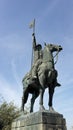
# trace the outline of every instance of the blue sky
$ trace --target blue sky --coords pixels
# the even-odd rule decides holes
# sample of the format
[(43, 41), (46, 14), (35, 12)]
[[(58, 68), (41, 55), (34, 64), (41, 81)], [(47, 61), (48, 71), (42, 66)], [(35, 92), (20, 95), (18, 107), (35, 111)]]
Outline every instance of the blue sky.
[[(26, 73), (30, 70), (31, 66), (32, 36), (31, 38), (32, 33), (32, 29), (29, 29), (29, 24), (35, 17), (36, 21), (36, 40), (44, 46), (44, 42), (51, 43), (60, 44), (63, 48), (63, 50), (59, 55), (58, 63), (56, 64), (56, 68), (58, 71), (58, 81), (63, 85), (59, 88), (56, 88), (55, 92), (54, 97), (53, 105), (56, 111), (63, 114), (66, 119), (68, 129), (69, 128), (73, 125), (73, 72), (73, 0), (44, 0), (46, 1), (38, 0), (30, 0), (32, 1), (26, 0), (0, 0), (0, 94), (8, 101), (13, 101), (20, 107), (21, 103), (22, 91), (22, 79)], [(46, 109), (48, 109), (48, 94), (47, 90), (46, 90), (44, 98), (44, 104)], [(39, 105), (38, 100), (40, 99), (37, 99), (35, 103), (34, 110), (38, 110)]]

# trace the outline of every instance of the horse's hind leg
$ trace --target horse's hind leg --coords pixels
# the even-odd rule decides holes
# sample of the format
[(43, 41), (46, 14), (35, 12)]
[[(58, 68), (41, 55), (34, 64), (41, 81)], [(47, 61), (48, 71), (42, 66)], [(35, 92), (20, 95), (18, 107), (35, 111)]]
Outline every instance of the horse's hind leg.
[(24, 106), (27, 101), (28, 97), (28, 91), (24, 90), (23, 92), (22, 103), (21, 110), (24, 111)]
[(33, 108), (34, 104), (36, 98), (38, 97), (39, 93), (35, 92), (32, 94), (31, 103), (30, 113), (31, 112), (33, 112)]

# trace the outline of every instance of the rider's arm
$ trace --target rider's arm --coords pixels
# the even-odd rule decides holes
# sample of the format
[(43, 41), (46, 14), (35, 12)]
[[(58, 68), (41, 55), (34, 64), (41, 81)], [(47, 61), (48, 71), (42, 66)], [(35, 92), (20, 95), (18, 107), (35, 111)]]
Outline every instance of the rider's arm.
[(34, 51), (36, 48), (36, 40), (34, 32), (32, 35), (33, 47)]

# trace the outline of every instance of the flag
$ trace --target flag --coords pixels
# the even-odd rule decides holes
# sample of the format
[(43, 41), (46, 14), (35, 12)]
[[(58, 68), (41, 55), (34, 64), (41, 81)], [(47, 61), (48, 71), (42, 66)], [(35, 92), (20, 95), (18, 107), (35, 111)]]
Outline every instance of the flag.
[(35, 19), (29, 24), (29, 28), (34, 28), (35, 26)]

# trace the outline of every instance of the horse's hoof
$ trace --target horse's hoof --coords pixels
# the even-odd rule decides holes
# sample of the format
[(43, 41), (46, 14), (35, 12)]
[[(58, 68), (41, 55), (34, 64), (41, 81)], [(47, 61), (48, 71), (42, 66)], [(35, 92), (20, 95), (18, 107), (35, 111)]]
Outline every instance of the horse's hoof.
[(45, 109), (43, 105), (40, 105), (39, 111), (40, 109), (40, 111), (44, 111)]
[(32, 111), (34, 110), (30, 110), (30, 113), (34, 112)]
[(53, 107), (49, 107), (49, 111), (50, 113), (54, 113), (55, 111)]
[(24, 108), (22, 106), (20, 109), (21, 112), (24, 112)]

